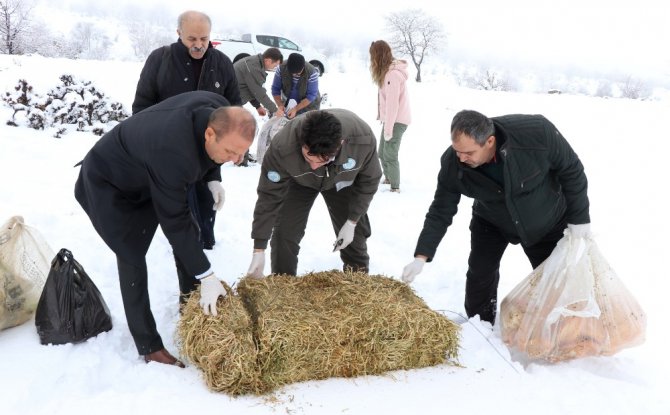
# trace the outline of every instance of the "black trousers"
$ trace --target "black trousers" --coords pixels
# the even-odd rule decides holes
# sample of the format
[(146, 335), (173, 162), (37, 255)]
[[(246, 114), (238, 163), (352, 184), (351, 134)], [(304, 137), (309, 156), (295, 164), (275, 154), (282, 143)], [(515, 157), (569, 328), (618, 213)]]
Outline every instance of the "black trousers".
[(191, 210), (192, 214), (200, 229), (200, 240), (204, 249), (212, 249), (215, 243), (214, 231), (214, 227), (216, 212), (213, 208), (214, 202), (212, 194), (207, 185), (207, 181), (200, 181), (189, 187), (188, 192), (188, 204)]
[[(471, 249), (466, 277), (465, 309), (469, 318), (479, 314), (481, 320), (494, 324), (497, 310), (497, 291), (500, 277), (499, 272), (501, 259), (509, 243), (518, 243), (503, 234), (497, 227), (478, 216), (473, 214), (470, 225), (471, 237)], [(525, 253), (534, 269), (542, 263), (551, 253), (562, 236), (567, 223), (564, 218), (536, 244), (529, 246), (522, 244)]]
[[(150, 307), (150, 301), (148, 291), (148, 276), (146, 262), (140, 266), (134, 265), (117, 255), (117, 263), (122, 297), (127, 323), (139, 354), (144, 355), (160, 350), (164, 348), (162, 340), (157, 330), (155, 320)], [(180, 302), (184, 304), (185, 295), (197, 289), (200, 282), (193, 276), (186, 273), (180, 261), (175, 257), (181, 295)]]
[(150, 308), (150, 304), (147, 281), (147, 271), (146, 262), (140, 266), (134, 265), (127, 261), (117, 255), (117, 262), (121, 292), (127, 323), (139, 354), (144, 355), (160, 350), (164, 348), (162, 340), (156, 329), (156, 324)]
[[(329, 212), (333, 229), (336, 236), (348, 218), (349, 208), (349, 200), (353, 193), (349, 187), (343, 189), (338, 192), (334, 189), (324, 191), (320, 191), (291, 182), (272, 233), (271, 242), (271, 272), (277, 274), (296, 275), (301, 240), (304, 236), (309, 214), (317, 195), (322, 195)], [(368, 215), (364, 214), (359, 220), (355, 229), (354, 238), (351, 244), (340, 251), (340, 256), (344, 264), (343, 269), (349, 269), (357, 271), (368, 272), (369, 266), (369, 256), (367, 252), (367, 239), (372, 234)]]

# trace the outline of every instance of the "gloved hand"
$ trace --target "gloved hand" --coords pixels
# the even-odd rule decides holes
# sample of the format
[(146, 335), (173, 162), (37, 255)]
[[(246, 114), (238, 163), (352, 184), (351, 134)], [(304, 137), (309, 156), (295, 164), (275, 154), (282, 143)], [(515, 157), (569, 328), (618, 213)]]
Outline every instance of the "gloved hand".
[(426, 260), (422, 258), (415, 258), (413, 261), (404, 267), (401, 277), (404, 283), (411, 283), (414, 279), (422, 270)]
[(356, 223), (350, 220), (347, 220), (340, 230), (336, 240), (334, 246), (333, 252), (338, 251), (347, 247), (353, 240)]
[(200, 293), (201, 295), (199, 304), (203, 309), (204, 314), (209, 315), (217, 316), (217, 311), (216, 304), (219, 296), (225, 296), (226, 292), (222, 284), (213, 273), (199, 281), (201, 281)]
[(567, 226), (569, 232), (573, 238), (584, 238), (586, 239), (591, 238), (590, 223), (582, 224), (577, 225), (573, 224), (568, 224)]
[(207, 185), (209, 189), (212, 194), (214, 202), (213, 206), (213, 210), (220, 210), (223, 206), (225, 199), (225, 191), (223, 187), (219, 181), (208, 181)]
[(253, 252), (252, 260), (249, 268), (246, 274), (254, 278), (263, 278), (264, 276), (265, 255), (264, 251)]

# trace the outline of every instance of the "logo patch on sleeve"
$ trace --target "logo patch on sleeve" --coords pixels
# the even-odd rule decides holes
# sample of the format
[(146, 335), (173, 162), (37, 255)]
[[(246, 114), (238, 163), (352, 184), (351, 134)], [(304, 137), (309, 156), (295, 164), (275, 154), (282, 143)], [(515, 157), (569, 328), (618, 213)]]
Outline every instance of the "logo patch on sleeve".
[(348, 158), (348, 160), (342, 165), (343, 169), (348, 170), (353, 169), (356, 165), (356, 161), (352, 158)]
[(280, 179), (280, 174), (276, 171), (268, 171), (267, 176), (268, 179), (273, 182), (277, 183)]

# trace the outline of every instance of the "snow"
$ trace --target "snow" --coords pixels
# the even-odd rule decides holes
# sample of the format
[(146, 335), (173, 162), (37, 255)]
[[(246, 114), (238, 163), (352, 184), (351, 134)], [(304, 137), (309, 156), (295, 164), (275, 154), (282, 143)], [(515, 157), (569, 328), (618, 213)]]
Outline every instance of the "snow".
[[(670, 401), (667, 397), (668, 337), (663, 315), (670, 278), (664, 259), (669, 246), (665, 238), (670, 232), (663, 195), (668, 174), (662, 158), (670, 151), (665, 135), (670, 108), (669, 100), (644, 101), (580, 96), (477, 91), (459, 87), (437, 75), (425, 74), (423, 83), (409, 82), (413, 117), (400, 150), (402, 193), (391, 193), (382, 184), (368, 211), (374, 232), (369, 240), (370, 273), (399, 277), (402, 267), (412, 259), (415, 244), (434, 191), (440, 156), (450, 143), (448, 132), (451, 117), (462, 108), (476, 109), (490, 116), (512, 113), (542, 113), (555, 123), (582, 159), (588, 176), (592, 223), (597, 243), (614, 269), (648, 314), (647, 341), (610, 357), (593, 357), (555, 364), (523, 361), (502, 343), (499, 328), (474, 318), (463, 324), (459, 367), (447, 365), (351, 379), (333, 379), (289, 385), (267, 396), (234, 398), (207, 390), (199, 370), (144, 363), (138, 356), (126, 324), (118, 284), (115, 257), (98, 236), (72, 194), (78, 170), (73, 167), (99, 138), (90, 133), (71, 131), (58, 140), (50, 132), (5, 126), (12, 112), (0, 105), (0, 221), (18, 214), (40, 231), (55, 251), (66, 246), (94, 280), (111, 310), (114, 328), (80, 345), (41, 346), (33, 322), (0, 332), (0, 398), (3, 414), (157, 413), (296, 414), (484, 413), (547, 414), (597, 413), (620, 414), (669, 414)], [(59, 75), (72, 72), (78, 79), (89, 80), (109, 97), (130, 109), (142, 62), (68, 60), (0, 55), (0, 91), (7, 91), (24, 78), (42, 94), (58, 83)], [(216, 221), (217, 245), (209, 256), (219, 277), (232, 285), (246, 272), (252, 255), (251, 224), (259, 166), (244, 168), (226, 165), (221, 169), (227, 200)], [(452, 319), (463, 313), (463, 300), (469, 241), (470, 200), (465, 198), (434, 259), (412, 284), (419, 296)], [(382, 129), (376, 120), (376, 90), (363, 59), (350, 57), (321, 78), (321, 91), (329, 93), (328, 106), (352, 109), (378, 132)], [(178, 319), (178, 286), (170, 245), (159, 230), (148, 254), (151, 303), (166, 348), (176, 353), (174, 328)], [(342, 267), (338, 255), (331, 252), (334, 236), (324, 203), (319, 198), (311, 213), (300, 255), (299, 273)], [(500, 300), (532, 270), (520, 247), (510, 245), (503, 259), (499, 292)]]

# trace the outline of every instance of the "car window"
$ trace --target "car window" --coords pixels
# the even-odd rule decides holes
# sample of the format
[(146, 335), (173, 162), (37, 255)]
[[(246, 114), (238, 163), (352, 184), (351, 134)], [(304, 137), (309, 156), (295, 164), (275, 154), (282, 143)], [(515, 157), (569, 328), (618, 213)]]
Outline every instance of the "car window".
[(257, 35), (256, 37), (258, 42), (262, 44), (267, 46), (276, 47), (278, 46), (277, 37), (273, 36), (261, 35)]
[(281, 48), (299, 51), (301, 49), (296, 44), (289, 40), (284, 38), (279, 37), (278, 40), (279, 47)]

